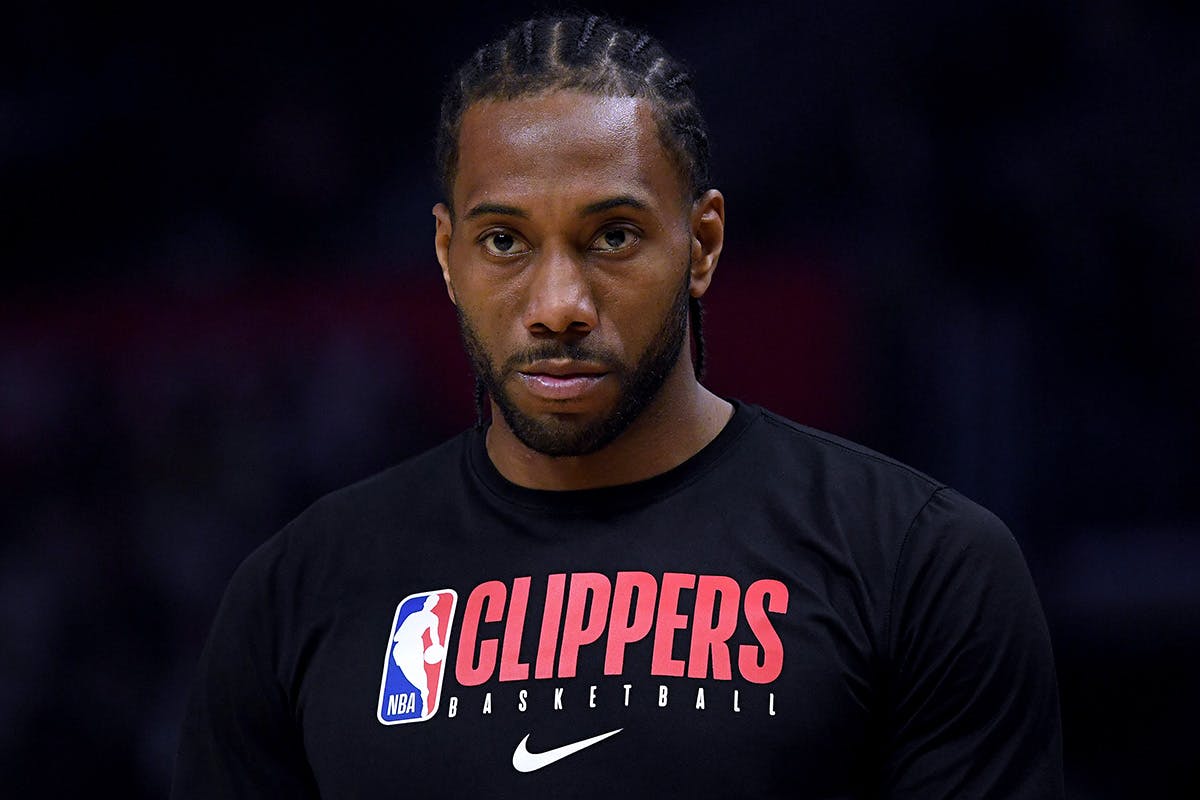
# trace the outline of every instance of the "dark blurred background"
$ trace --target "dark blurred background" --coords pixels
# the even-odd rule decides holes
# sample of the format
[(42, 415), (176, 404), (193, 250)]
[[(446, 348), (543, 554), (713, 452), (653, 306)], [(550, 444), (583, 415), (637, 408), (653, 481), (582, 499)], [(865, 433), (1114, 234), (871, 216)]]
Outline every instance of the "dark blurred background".
[[(432, 252), (432, 142), (441, 85), (457, 63), (535, 6), (445, 2), (419, 14), (403, 6), (294, 3), (278, 11), (208, 3), (101, 10), (24, 1), (7, 6), (0, 29), (0, 460), (5, 526), (0, 548), (0, 784), (9, 797), (63, 797), (110, 788), (131, 799), (164, 795), (193, 666), (225, 583), (242, 557), (315, 499), (456, 433), (472, 422), (470, 376)], [(1068, 785), (1073, 798), (1200, 796), (1195, 726), (1200, 706), (1200, 335), (1200, 4), (1097, 0), (1083, 4), (918, 2), (595, 4), (653, 32), (692, 67), (713, 134), (716, 181), (728, 201), (728, 245), (708, 301), (712, 387), (880, 449), (946, 481), (998, 512), (1013, 528), (1033, 570), (1054, 635), (1061, 690)]]

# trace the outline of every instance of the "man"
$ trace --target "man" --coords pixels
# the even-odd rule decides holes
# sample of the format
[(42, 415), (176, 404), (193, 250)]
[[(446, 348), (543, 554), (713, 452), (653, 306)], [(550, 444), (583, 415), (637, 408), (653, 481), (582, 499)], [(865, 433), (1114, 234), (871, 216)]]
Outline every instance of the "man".
[[(724, 200), (707, 182), (707, 141), (687, 76), (653, 39), (598, 18), (546, 17), (526, 22), (477, 52), (456, 76), (444, 103), (439, 147), (447, 199), (434, 208), (436, 254), (492, 421), (396, 468), (321, 500), (247, 559), (230, 584), (202, 659), (182, 738), (173, 791), (174, 797), (646, 797), (1060, 797), (1062, 781), (1056, 689), (1045, 622), (1019, 550), (1002, 522), (947, 487), (876, 453), (709, 392), (698, 382), (689, 329), (700, 347), (699, 301), (709, 287), (723, 244)], [(392, 646), (401, 640), (425, 665), (400, 667)]]

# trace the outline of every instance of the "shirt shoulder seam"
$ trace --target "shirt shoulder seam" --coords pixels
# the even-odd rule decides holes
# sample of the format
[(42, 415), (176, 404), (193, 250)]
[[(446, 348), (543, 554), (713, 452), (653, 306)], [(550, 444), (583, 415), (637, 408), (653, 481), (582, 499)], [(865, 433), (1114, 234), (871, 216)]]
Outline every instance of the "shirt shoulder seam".
[(889, 600), (885, 620), (885, 650), (886, 656), (889, 661), (893, 658), (893, 623), (900, 566), (908, 550), (908, 545), (920, 519), (935, 497), (947, 489), (947, 486), (938, 486), (931, 493), (916, 512), (906, 529), (896, 556), (892, 571), (890, 588), (888, 594)]
[(821, 432), (802, 426), (769, 413), (761, 415), (765, 421), (777, 427), (856, 456), (899, 469), (927, 483), (934, 488), (935, 492), (948, 487), (945, 484), (916, 469), (896, 460), (862, 447), (851, 446)]

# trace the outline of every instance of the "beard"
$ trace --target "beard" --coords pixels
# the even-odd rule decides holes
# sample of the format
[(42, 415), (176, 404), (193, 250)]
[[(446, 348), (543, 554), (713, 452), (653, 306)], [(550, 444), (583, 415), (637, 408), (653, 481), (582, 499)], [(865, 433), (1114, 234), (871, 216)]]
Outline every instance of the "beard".
[[(581, 456), (596, 452), (612, 442), (629, 427), (655, 398), (678, 360), (687, 332), (690, 274), (685, 271), (685, 280), (673, 299), (660, 328), (633, 364), (628, 365), (607, 349), (589, 344), (586, 336), (578, 340), (541, 342), (513, 355), (498, 369), (479, 336), (458, 305), (456, 311), (465, 348), (474, 370), (517, 439), (532, 450), (553, 457)], [(617, 400), (607, 414), (585, 422), (572, 422), (567, 415), (528, 415), (518, 408), (504, 387), (508, 379), (520, 366), (537, 360), (554, 358), (588, 361), (605, 365), (618, 381)]]

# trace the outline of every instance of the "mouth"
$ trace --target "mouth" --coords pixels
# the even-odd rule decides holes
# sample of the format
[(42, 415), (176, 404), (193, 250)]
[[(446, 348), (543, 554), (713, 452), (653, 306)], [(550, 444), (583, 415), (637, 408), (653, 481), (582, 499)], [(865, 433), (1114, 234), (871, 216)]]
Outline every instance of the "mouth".
[(542, 400), (562, 402), (581, 399), (596, 388), (611, 373), (605, 366), (592, 362), (575, 361), (567, 359), (549, 359), (537, 361), (517, 371), (517, 375), (529, 393)]

